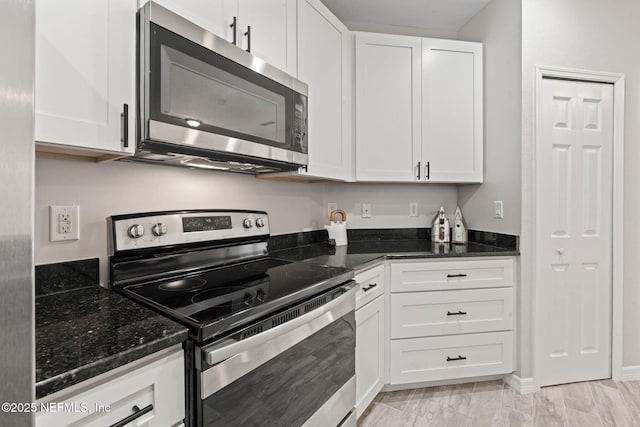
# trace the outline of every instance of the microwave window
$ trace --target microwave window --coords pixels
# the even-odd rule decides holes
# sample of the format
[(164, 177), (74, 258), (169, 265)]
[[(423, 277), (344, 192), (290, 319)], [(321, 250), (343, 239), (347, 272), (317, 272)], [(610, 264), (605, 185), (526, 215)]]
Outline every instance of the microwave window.
[(172, 48), (163, 44), (160, 49), (161, 81), (160, 87), (161, 113), (178, 118), (196, 120), (203, 124), (225, 129), (231, 131), (285, 144), (286, 119), (285, 114), (286, 98), (281, 95)]

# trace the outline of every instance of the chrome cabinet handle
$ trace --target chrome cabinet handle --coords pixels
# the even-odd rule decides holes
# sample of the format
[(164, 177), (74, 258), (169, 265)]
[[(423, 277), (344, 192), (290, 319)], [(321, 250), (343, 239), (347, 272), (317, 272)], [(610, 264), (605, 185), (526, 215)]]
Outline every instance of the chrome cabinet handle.
[(251, 51), (251, 26), (247, 26), (247, 30), (244, 34), (246, 37), (247, 35), (247, 47), (246, 51), (250, 53)]
[(109, 427), (123, 427), (138, 418), (152, 411), (154, 407), (153, 404), (149, 404), (149, 405), (141, 409), (136, 405), (133, 406), (132, 409), (134, 413), (112, 425)]
[(446, 361), (449, 362), (451, 361), (466, 360), (467, 358), (463, 356), (459, 355), (457, 356), (459, 357), (450, 358), (452, 357), (447, 357)]

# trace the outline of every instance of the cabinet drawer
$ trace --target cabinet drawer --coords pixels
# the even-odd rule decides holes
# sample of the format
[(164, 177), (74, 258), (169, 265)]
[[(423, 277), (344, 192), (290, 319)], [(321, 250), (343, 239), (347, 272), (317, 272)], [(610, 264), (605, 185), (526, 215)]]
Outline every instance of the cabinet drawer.
[(358, 289), (356, 292), (356, 309), (361, 307), (372, 301), (377, 297), (383, 294), (384, 290), (384, 265), (380, 265), (356, 275), (354, 279), (358, 285)]
[[(102, 382), (59, 400), (52, 395), (38, 401), (40, 411), (35, 414), (35, 426), (51, 427), (72, 425), (93, 426), (106, 426), (114, 424), (133, 414), (136, 407), (147, 412), (128, 425), (144, 426), (149, 427), (174, 425), (178, 424), (184, 419), (185, 411), (184, 372), (184, 363), (183, 350), (179, 349), (171, 354), (141, 367), (136, 367), (131, 370)], [(50, 411), (42, 410), (41, 404), (45, 405), (50, 401), (55, 409)], [(62, 408), (55, 407), (58, 401)]]
[(514, 264), (512, 259), (467, 259), (463, 260), (455, 260), (409, 263), (395, 263), (391, 265), (391, 292), (406, 292), (440, 290), (500, 287), (512, 286), (514, 279)]
[(390, 349), (390, 381), (392, 385), (490, 375), (512, 373), (513, 355), (513, 341), (512, 332), (491, 333), (408, 339), (391, 340)]
[(490, 289), (443, 291), (392, 294), (390, 304), (391, 316), (391, 339), (456, 334), (511, 330), (513, 326), (513, 288), (496, 288)]

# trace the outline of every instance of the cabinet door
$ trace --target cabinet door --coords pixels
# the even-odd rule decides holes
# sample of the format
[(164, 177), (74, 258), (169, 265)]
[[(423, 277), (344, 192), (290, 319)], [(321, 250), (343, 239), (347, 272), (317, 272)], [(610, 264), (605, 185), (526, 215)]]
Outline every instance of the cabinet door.
[[(86, 148), (107, 152), (133, 152), (135, 132), (135, 78), (136, 2), (127, 0), (59, 0), (55, 1), (38, 1), (36, 5), (36, 47), (35, 138), (37, 142)], [(125, 104), (128, 110), (128, 147), (124, 147), (123, 129)]]
[(355, 317), (356, 323), (356, 408), (357, 416), (360, 416), (382, 388), (384, 371), (384, 303), (383, 296), (380, 296), (373, 301), (356, 311)]
[(168, 9), (192, 22), (197, 25), (225, 39), (230, 42), (233, 42), (233, 35), (234, 29), (232, 26), (234, 17), (238, 18), (238, 0), (153, 0), (158, 4)]
[(307, 170), (309, 175), (330, 179), (346, 180), (350, 178), (351, 151), (350, 124), (350, 95), (348, 29), (318, 0), (298, 0), (298, 39), (297, 43), (298, 55), (298, 79), (308, 84), (309, 88), (308, 120), (309, 162)]
[[(270, 64), (292, 75), (296, 76), (296, 0), (239, 0), (239, 16), (238, 27), (240, 44), (245, 50), (250, 48), (251, 53), (261, 58)], [(244, 35), (250, 25), (250, 34)]]
[(482, 45), (478, 43), (430, 39), (423, 39), (422, 50), (422, 110), (422, 162), (429, 168), (424, 171), (424, 177), (431, 182), (482, 182), (483, 174), (482, 56)]
[(398, 36), (382, 34), (356, 33), (356, 67), (355, 74), (356, 96), (356, 181), (417, 181), (421, 152), (421, 107), (420, 103), (421, 85), (421, 39), (416, 37)]

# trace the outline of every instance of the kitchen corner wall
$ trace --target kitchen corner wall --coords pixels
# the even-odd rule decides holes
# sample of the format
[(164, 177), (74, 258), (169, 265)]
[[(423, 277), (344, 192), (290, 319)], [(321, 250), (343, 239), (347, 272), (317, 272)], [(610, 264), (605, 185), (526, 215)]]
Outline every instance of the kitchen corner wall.
[[(441, 203), (450, 214), (455, 208), (457, 200), (456, 186), (449, 185), (313, 184), (263, 180), (241, 174), (196, 170), (118, 161), (97, 164), (64, 160), (36, 159), (35, 220), (34, 248), (36, 265), (76, 259), (99, 257), (103, 285), (107, 276), (107, 251), (106, 218), (112, 215), (138, 212), (204, 208), (213, 209), (263, 209), (269, 213), (272, 235), (322, 229), (327, 220), (327, 202), (335, 202), (348, 214), (349, 228), (408, 227), (426, 227)], [(49, 205), (67, 205), (76, 204), (80, 206), (80, 240), (71, 242), (49, 242)], [(362, 202), (372, 203), (372, 218), (363, 220), (360, 216)], [(409, 217), (409, 202), (418, 202), (419, 217)]]
[[(458, 31), (458, 39), (462, 40), (482, 42), (484, 51), (484, 181), (482, 185), (459, 186), (458, 201), (469, 225), (476, 229), (519, 235), (521, 215), (521, 109), (522, 105), (521, 90), (522, 86), (521, 71), (521, 42), (522, 38), (521, 1), (505, 0), (493, 0)], [(493, 202), (502, 200), (504, 207), (504, 219), (495, 219), (493, 213)]]

